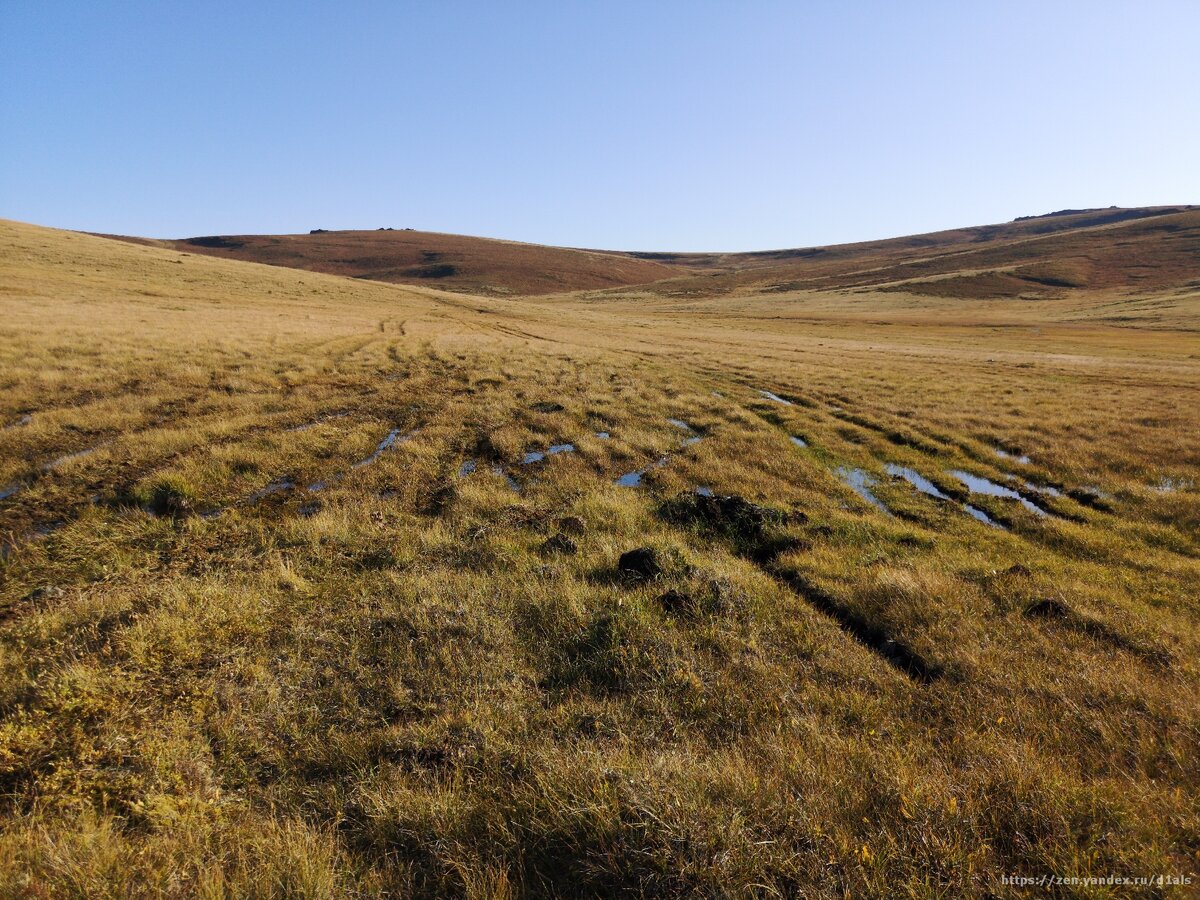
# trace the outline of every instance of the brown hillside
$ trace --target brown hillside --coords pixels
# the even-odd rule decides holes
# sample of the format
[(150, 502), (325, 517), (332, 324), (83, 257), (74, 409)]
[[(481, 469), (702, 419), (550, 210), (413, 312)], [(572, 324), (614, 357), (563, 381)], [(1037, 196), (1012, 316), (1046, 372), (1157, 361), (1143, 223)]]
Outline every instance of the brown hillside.
[(1178, 206), (1128, 209), (1069, 210), (1005, 223), (859, 243), (744, 253), (626, 252), (554, 247), (465, 236), (404, 230), (318, 232), (313, 234), (212, 236), (160, 241), (131, 238), (125, 240), (196, 253), (385, 282), (430, 286), (455, 291), (496, 296), (564, 294), (579, 291), (623, 290), (633, 287), (672, 297), (715, 297), (735, 291), (778, 293), (866, 288), (928, 296), (970, 299), (1063, 297), (1079, 291), (1137, 291), (1193, 287), (1200, 278), (1200, 207)]
[(127, 240), (208, 255), (386, 282), (414, 284), (472, 293), (496, 295), (533, 295), (585, 289), (596, 289), (652, 282), (680, 274), (680, 268), (627, 254), (565, 248), (449, 234), (402, 230), (326, 231), (313, 234), (208, 236), (159, 241)]

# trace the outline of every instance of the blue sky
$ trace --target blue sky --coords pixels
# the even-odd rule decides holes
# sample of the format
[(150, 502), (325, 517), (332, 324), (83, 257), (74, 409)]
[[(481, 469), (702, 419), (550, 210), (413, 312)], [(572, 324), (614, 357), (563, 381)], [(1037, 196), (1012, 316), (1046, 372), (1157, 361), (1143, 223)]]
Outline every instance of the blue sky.
[(164, 237), (394, 226), (616, 249), (743, 250), (843, 242), (998, 221), (1066, 207), (1200, 202), (1200, 1), (1068, 2), (593, 2), (204, 2), (0, 0), (0, 216), (60, 227)]

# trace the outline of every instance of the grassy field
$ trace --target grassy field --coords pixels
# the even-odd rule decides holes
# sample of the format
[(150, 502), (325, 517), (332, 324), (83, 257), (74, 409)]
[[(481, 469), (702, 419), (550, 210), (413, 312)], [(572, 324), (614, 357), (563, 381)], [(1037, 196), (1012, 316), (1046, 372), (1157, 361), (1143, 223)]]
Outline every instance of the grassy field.
[[(1144, 287), (1107, 277), (1038, 295), (933, 293), (898, 282), (798, 284), (792, 274), (685, 273), (656, 284), (502, 299), (318, 274), (0, 222), (0, 751), (0, 893), (6, 896), (706, 895), (943, 897), (1022, 894), (1004, 876), (1176, 877), (1200, 884), (1200, 329), (1199, 276), (1171, 249), (1174, 281)], [(1099, 896), (1145, 893), (1146, 888), (1057, 886), (1056, 894)], [(1138, 266), (1153, 266), (1153, 241), (1142, 240)]]

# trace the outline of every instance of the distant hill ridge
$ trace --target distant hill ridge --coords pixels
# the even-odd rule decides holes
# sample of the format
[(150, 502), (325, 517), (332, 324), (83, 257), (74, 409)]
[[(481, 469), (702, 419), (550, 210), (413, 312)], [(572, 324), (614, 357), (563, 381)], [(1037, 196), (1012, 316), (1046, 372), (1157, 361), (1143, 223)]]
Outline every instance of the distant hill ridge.
[(378, 281), (435, 286), (447, 290), (496, 296), (539, 295), (634, 288), (683, 296), (712, 296), (736, 290), (780, 292), (868, 287), (940, 296), (1047, 296), (1070, 290), (1160, 288), (1190, 283), (1200, 277), (1200, 206), (1066, 209), (1002, 223), (850, 244), (731, 253), (617, 251), (561, 247), (407, 229), (324, 231), (285, 235), (216, 235), (167, 240), (105, 236), (184, 251)]

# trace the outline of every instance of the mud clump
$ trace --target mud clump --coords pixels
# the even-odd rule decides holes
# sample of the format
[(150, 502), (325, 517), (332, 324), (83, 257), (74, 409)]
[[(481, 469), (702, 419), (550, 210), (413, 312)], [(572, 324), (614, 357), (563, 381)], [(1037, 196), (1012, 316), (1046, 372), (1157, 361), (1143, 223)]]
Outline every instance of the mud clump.
[(681, 494), (666, 504), (663, 511), (668, 518), (681, 523), (700, 523), (710, 528), (735, 535), (760, 536), (770, 525), (782, 525), (790, 518), (780, 511), (753, 503), (738, 495), (710, 495), (693, 492)]
[(799, 511), (786, 512), (753, 503), (738, 495), (712, 495), (688, 491), (663, 504), (660, 512), (664, 518), (678, 525), (695, 526), (724, 538), (730, 542), (738, 553), (760, 563), (769, 562), (784, 553), (801, 547), (804, 543), (782, 531), (782, 525), (806, 521), (806, 516)]
[(541, 546), (540, 551), (543, 555), (558, 554), (572, 555), (578, 552), (578, 547), (575, 541), (563, 534), (559, 533), (552, 536), (545, 541)]
[(563, 532), (569, 534), (579, 535), (584, 533), (586, 529), (586, 524), (583, 519), (577, 516), (566, 516), (558, 520), (556, 524), (558, 529)]
[(653, 581), (662, 576), (663, 568), (658, 553), (651, 547), (641, 547), (623, 553), (619, 559), (617, 568), (620, 575), (628, 581), (634, 582)]
[(1038, 598), (1025, 609), (1025, 615), (1032, 618), (1046, 619), (1064, 621), (1074, 618), (1074, 613), (1069, 606), (1060, 600), (1052, 598)]

